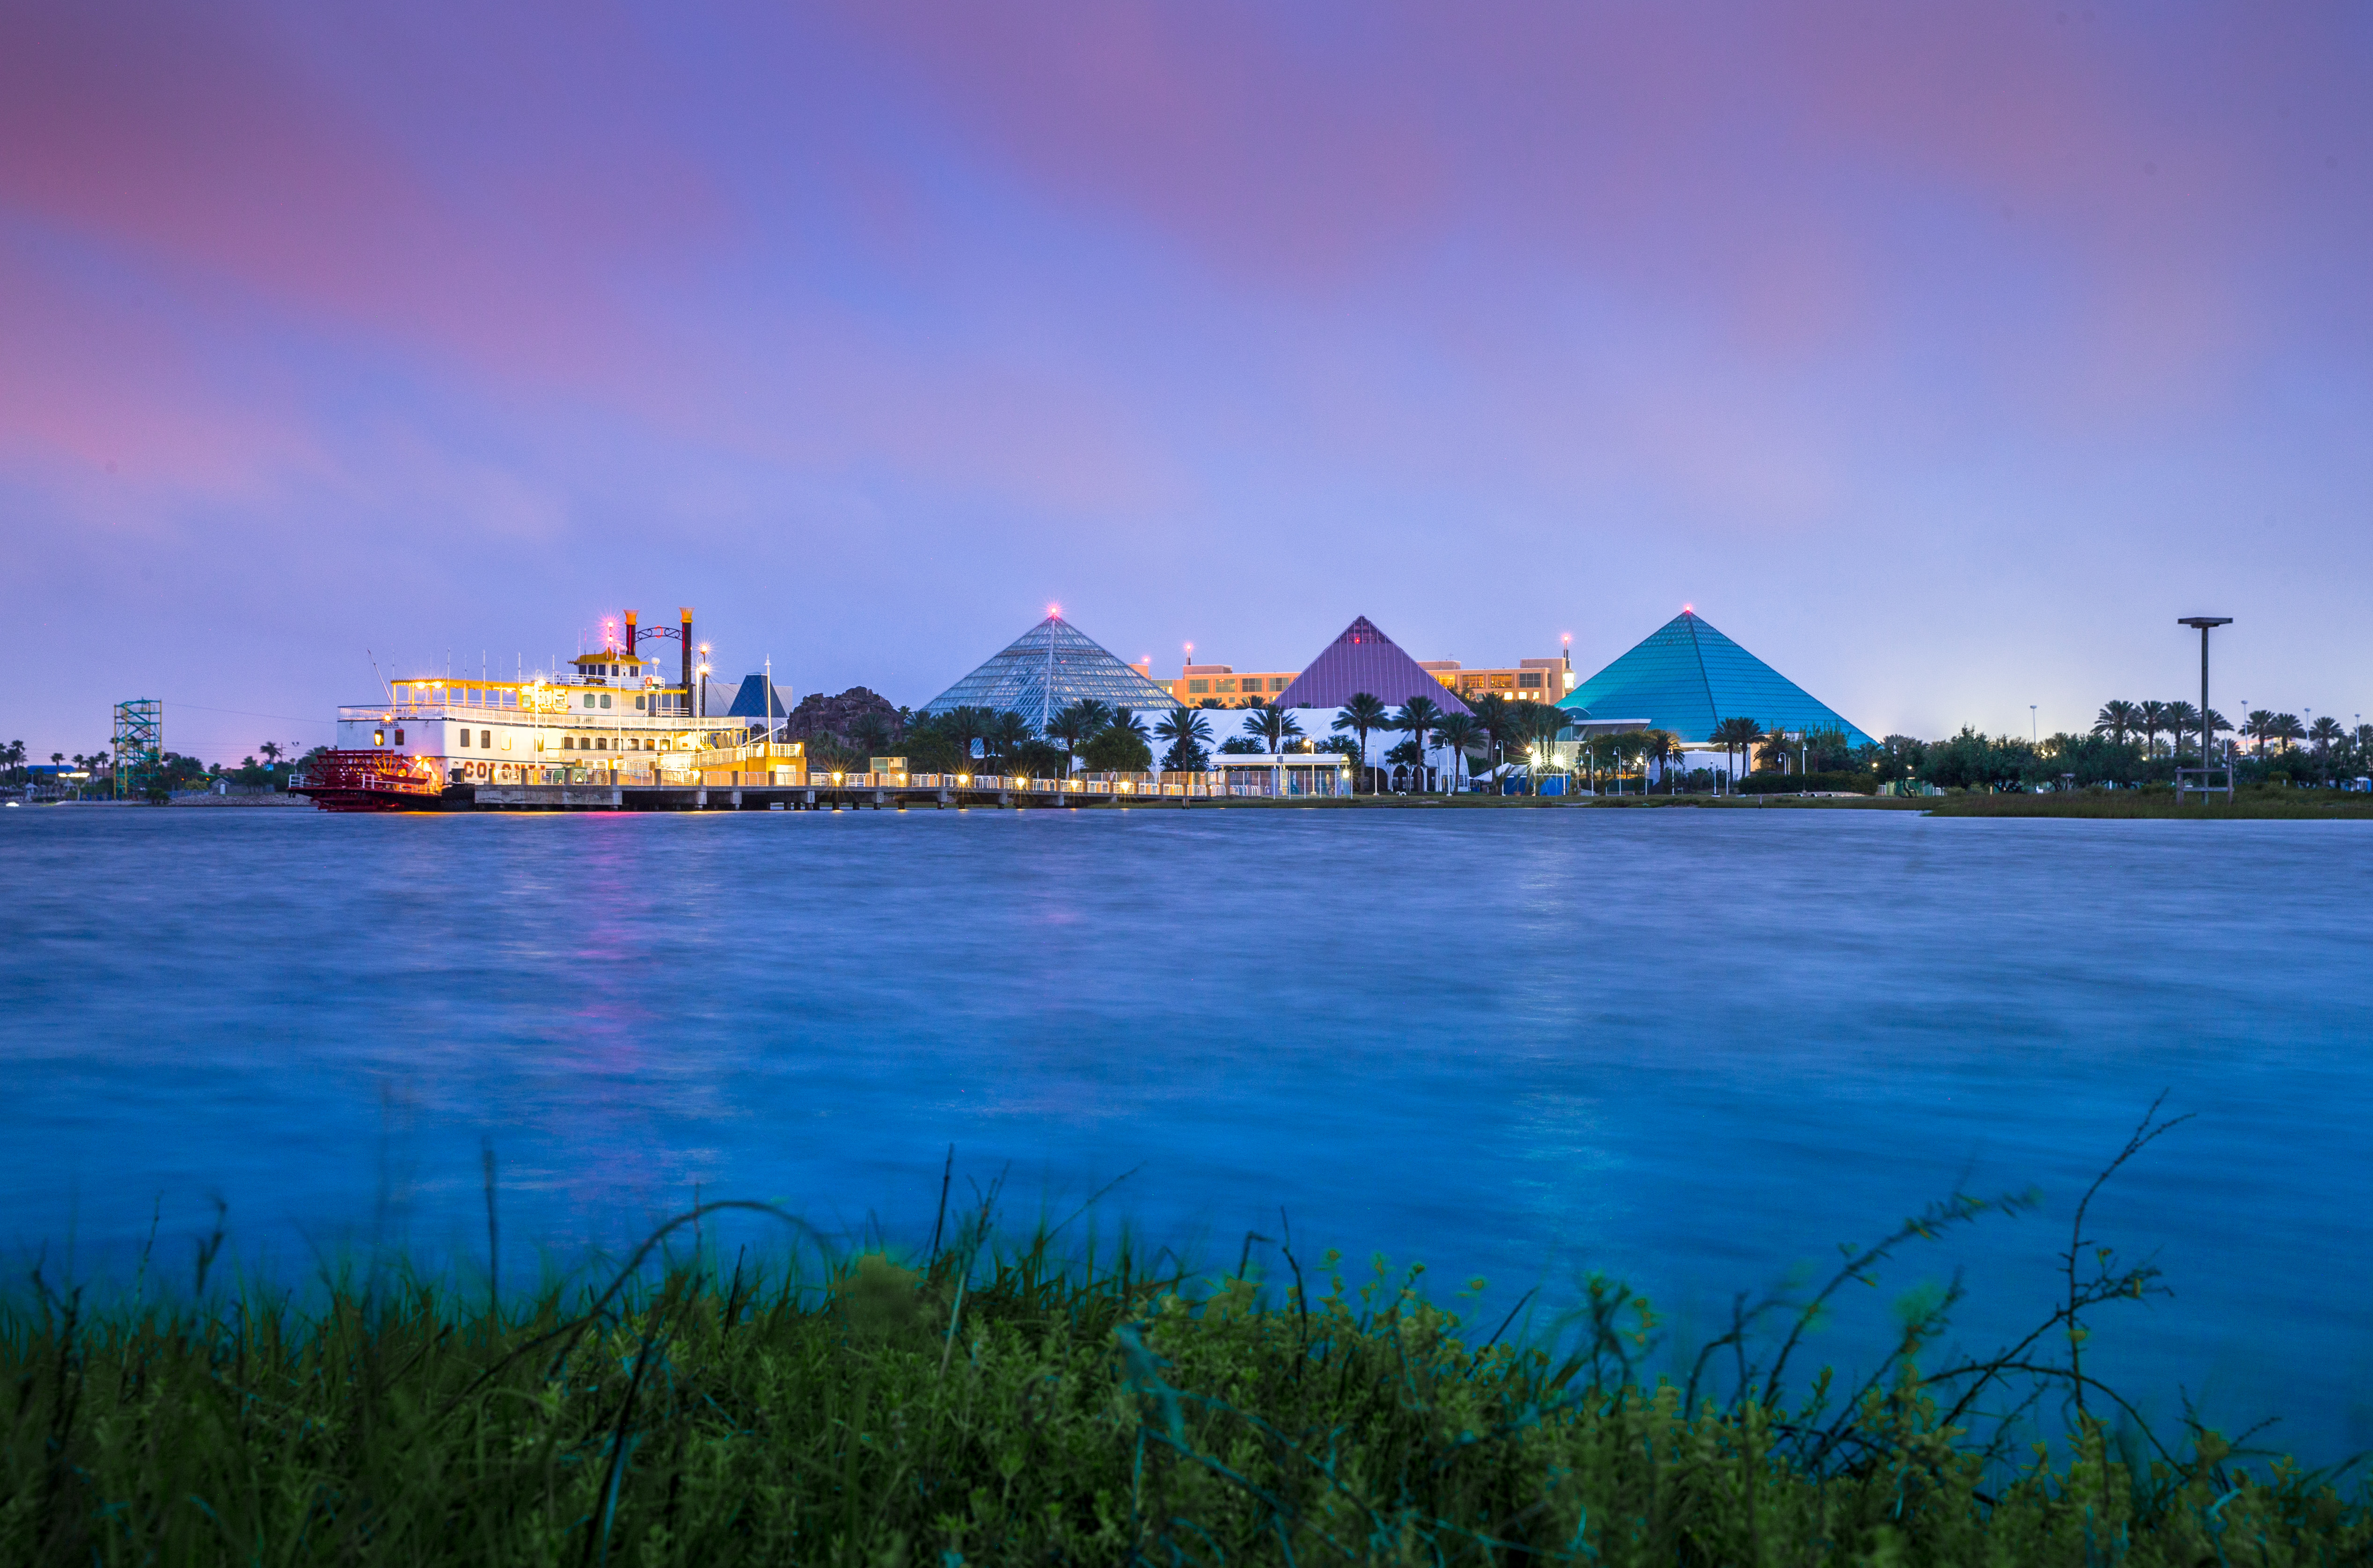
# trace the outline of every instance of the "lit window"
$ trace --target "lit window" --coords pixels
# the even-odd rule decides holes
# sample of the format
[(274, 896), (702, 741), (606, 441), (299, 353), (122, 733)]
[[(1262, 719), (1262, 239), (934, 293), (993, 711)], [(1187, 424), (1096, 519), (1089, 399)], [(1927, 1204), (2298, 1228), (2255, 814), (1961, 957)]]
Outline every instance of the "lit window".
[(373, 745), (378, 746), (386, 744), (386, 734), (384, 730), (374, 730), (373, 735)]

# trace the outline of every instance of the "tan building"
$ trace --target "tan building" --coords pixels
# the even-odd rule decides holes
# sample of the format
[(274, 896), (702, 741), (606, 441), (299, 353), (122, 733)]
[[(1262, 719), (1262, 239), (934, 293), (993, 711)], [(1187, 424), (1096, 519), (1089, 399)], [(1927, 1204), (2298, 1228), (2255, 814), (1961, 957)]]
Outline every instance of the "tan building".
[(1465, 699), (1499, 695), (1509, 700), (1556, 703), (1569, 694), (1577, 684), (1569, 656), (1560, 657), (1523, 659), (1514, 667), (1466, 668), (1458, 660), (1418, 661), (1445, 687)]
[[(1464, 698), (1491, 695), (1551, 703), (1563, 700), (1578, 684), (1569, 656), (1520, 660), (1516, 666), (1468, 668), (1457, 660), (1415, 661), (1444, 687)], [(1241, 671), (1224, 664), (1186, 664), (1176, 679), (1154, 681), (1184, 705), (1198, 706), (1210, 701), (1233, 708), (1250, 699), (1272, 700), (1290, 686), (1301, 671)], [(1148, 663), (1133, 666), (1151, 679)]]
[(1217, 664), (1189, 664), (1183, 667), (1181, 677), (1174, 680), (1159, 682), (1178, 703), (1192, 707), (1212, 700), (1231, 708), (1251, 699), (1268, 700), (1288, 688), (1300, 671), (1237, 671), (1232, 667)]

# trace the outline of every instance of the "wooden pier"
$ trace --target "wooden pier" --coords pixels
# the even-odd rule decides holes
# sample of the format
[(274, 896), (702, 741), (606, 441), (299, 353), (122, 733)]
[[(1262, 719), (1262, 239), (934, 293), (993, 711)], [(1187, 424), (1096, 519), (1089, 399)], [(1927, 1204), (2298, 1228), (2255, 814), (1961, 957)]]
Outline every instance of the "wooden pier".
[(1175, 781), (1031, 778), (1001, 775), (895, 773), (804, 774), (788, 778), (789, 770), (769, 770), (722, 782), (614, 781), (592, 777), (563, 783), (450, 784), (440, 796), (418, 801), (412, 808), (436, 810), (593, 811), (822, 810), (964, 807), (1027, 807), (1107, 806), (1185, 807), (1194, 800), (1228, 797), (1239, 789), (1198, 777)]

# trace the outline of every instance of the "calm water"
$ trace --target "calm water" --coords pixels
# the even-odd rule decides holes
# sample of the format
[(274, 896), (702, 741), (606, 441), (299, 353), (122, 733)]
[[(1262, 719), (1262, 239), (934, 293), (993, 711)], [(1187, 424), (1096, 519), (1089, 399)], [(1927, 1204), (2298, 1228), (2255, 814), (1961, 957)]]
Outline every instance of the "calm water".
[(2161, 1415), (2187, 1390), (2219, 1420), (2282, 1415), (2279, 1441), (2322, 1458), (2373, 1441), (2373, 1167), (2364, 1134), (2373, 1102), (2373, 831), (2362, 825), (1935, 821), (1904, 815), (1780, 812), (956, 813), (371, 819), (269, 811), (0, 811), (0, 1078), (7, 1129), (3, 1246), (118, 1271), (161, 1207), (159, 1254), (182, 1269), (219, 1196), (244, 1259), (288, 1274), (378, 1239), (482, 1252), (479, 1141), (499, 1152), (509, 1268), (617, 1241), (693, 1192), (779, 1198), (836, 1231), (927, 1232), (950, 1143), (962, 1181), (1007, 1172), (1011, 1211), (1060, 1213), (1129, 1171), (1093, 1215), (1232, 1262), (1247, 1228), (1275, 1236), (1281, 1205), (1303, 1245), (1427, 1260), (1443, 1284), (1483, 1273), (1497, 1302), (1598, 1269), (1629, 1277), (1695, 1329), (1728, 1301), (1955, 1190), (2041, 1189), (2044, 1211), (1920, 1253), (1820, 1342), (1823, 1355), (1857, 1360), (1896, 1288), (1970, 1268), (1972, 1342), (2040, 1315), (2073, 1201), (2157, 1090), (2197, 1119), (2141, 1159), (2100, 1202), (2094, 1234), (2163, 1264), (2176, 1298), (2104, 1318), (2095, 1345)]

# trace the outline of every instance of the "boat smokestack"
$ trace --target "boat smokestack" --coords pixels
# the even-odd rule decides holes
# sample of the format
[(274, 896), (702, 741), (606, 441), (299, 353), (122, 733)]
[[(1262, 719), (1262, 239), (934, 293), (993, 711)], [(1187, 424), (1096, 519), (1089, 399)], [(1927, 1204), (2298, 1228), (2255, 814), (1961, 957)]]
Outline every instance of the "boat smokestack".
[(694, 651), (693, 630), (694, 611), (692, 607), (682, 607), (680, 647), (682, 651), (683, 682), (685, 698), (685, 711), (688, 715), (694, 712)]
[(630, 609), (625, 611), (625, 652), (630, 658), (636, 656), (637, 630), (636, 611)]

